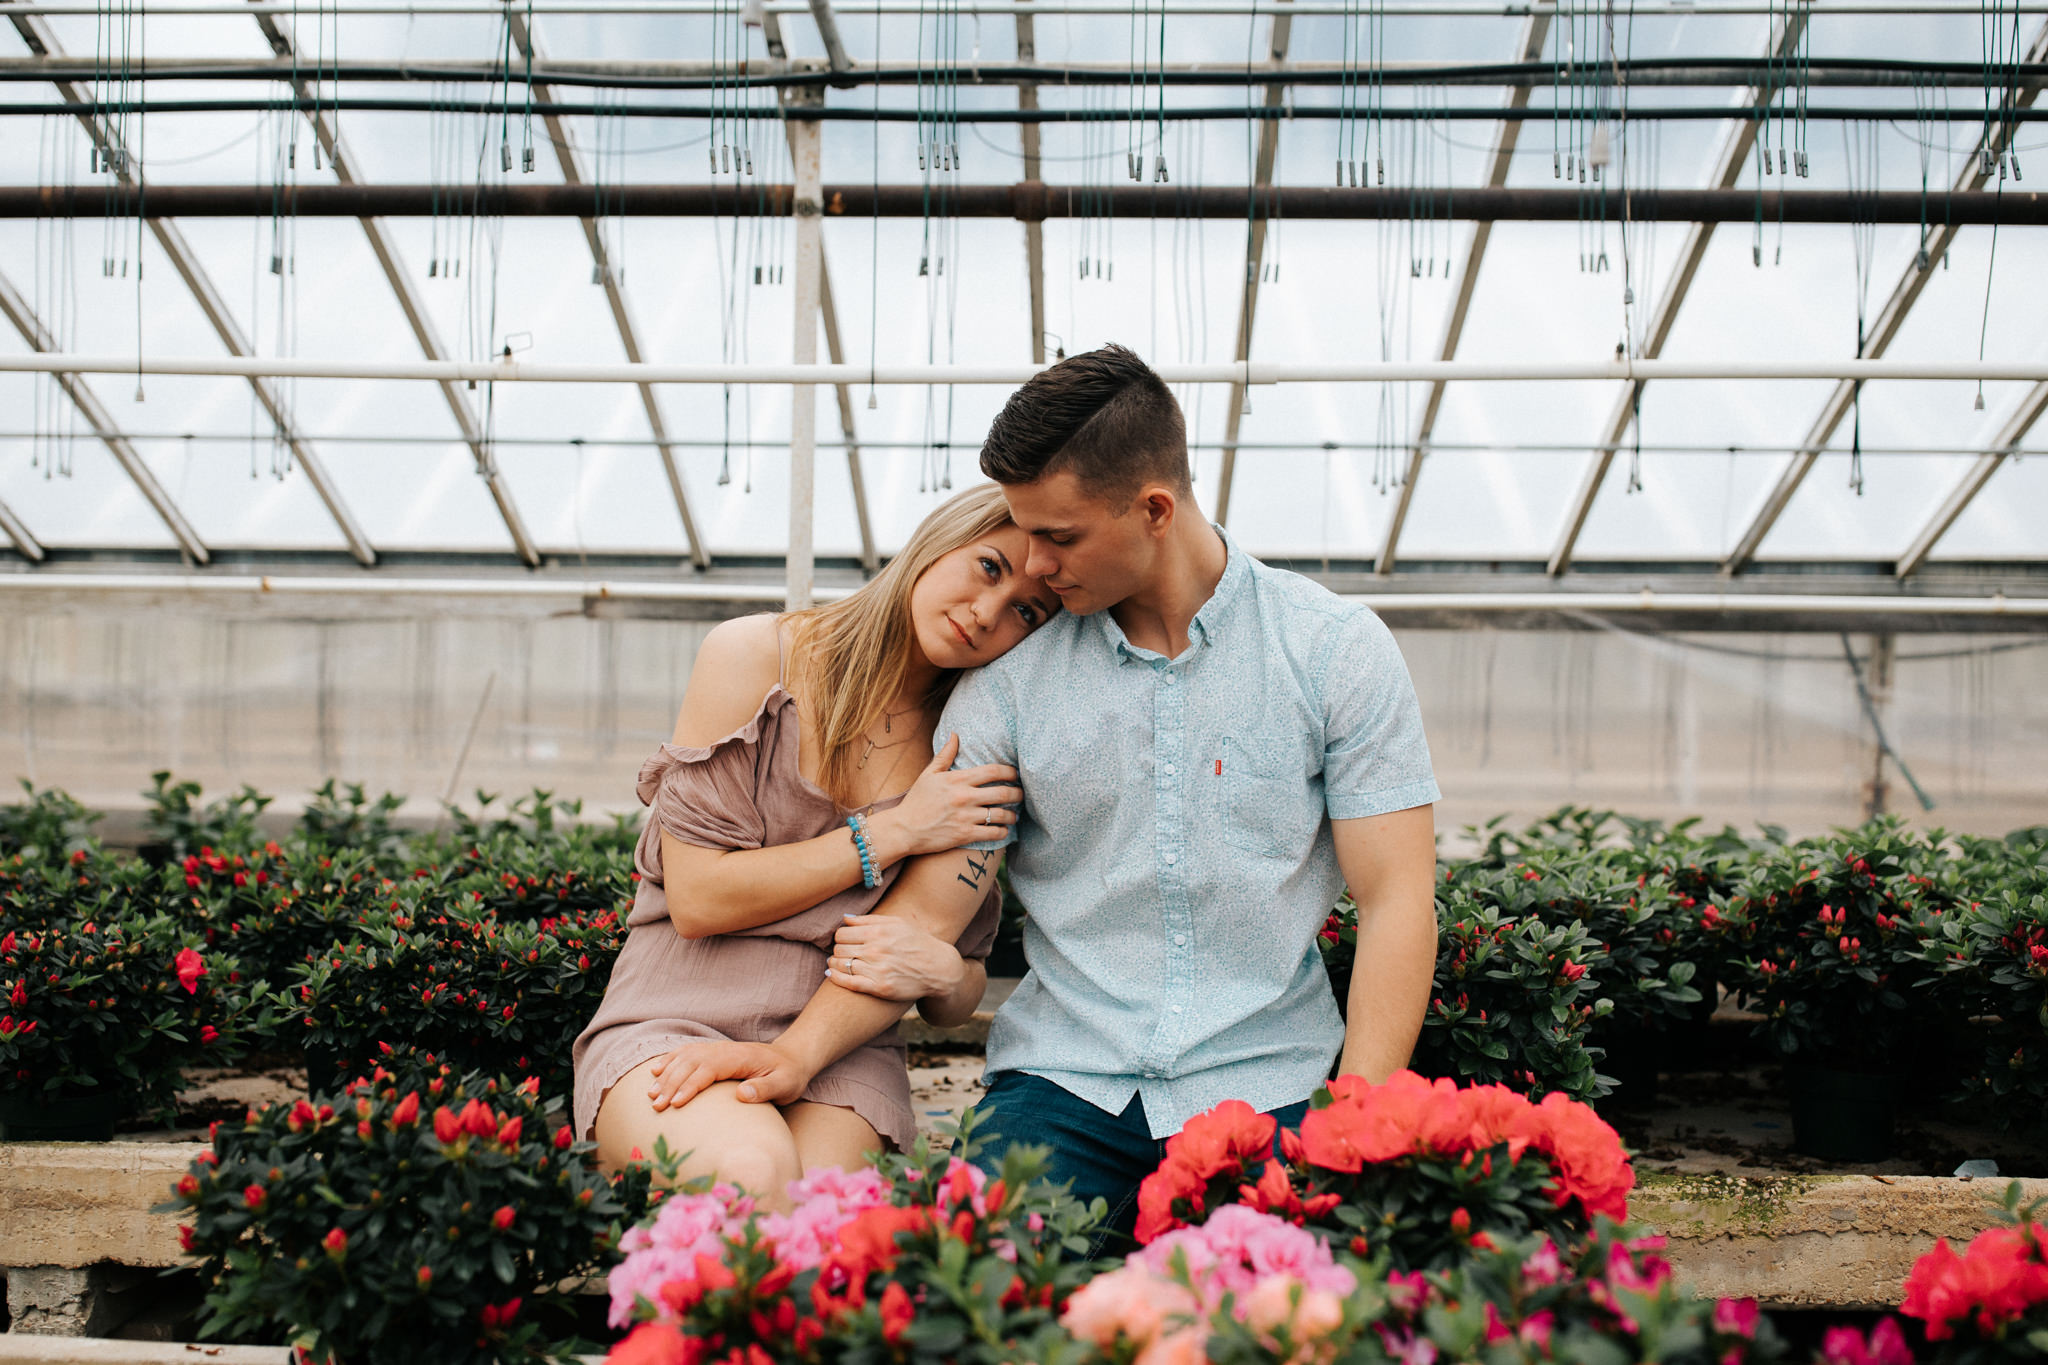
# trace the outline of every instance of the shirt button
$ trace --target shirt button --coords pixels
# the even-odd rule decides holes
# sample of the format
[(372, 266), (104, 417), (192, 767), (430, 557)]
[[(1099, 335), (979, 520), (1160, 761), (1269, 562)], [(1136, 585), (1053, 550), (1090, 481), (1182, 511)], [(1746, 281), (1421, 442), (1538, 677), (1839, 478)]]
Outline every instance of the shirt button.
[(1163, 766), (1163, 774), (1167, 777), (1173, 777), (1177, 775), (1177, 770), (1175, 765), (1170, 763)]
[(1163, 861), (1169, 865), (1176, 863), (1177, 859), (1177, 855), (1173, 850), (1168, 850), (1163, 855)]
[(1179, 1005), (1172, 1006), (1172, 1013), (1179, 1014), (1183, 1012), (1183, 1007)]
[(1173, 938), (1173, 943), (1177, 946), (1183, 946), (1186, 942), (1186, 934), (1175, 934)]
[(1170, 685), (1174, 683), (1177, 676), (1170, 672), (1164, 674), (1164, 680), (1166, 684)]

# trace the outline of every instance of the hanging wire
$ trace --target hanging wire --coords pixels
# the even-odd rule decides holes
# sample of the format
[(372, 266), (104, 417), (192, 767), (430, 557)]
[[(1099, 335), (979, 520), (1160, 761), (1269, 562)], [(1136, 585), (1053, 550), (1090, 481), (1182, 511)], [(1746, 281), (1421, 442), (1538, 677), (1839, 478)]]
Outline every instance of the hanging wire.
[[(1879, 178), (1878, 137), (1869, 124), (1843, 124), (1843, 133), (1846, 184), (1851, 204), (1850, 224), (1856, 287), (1856, 356), (1859, 360), (1865, 357), (1870, 282), (1875, 250), (1874, 200)], [(1852, 391), (1853, 418), (1849, 488), (1860, 496), (1864, 488), (1860, 400), (1862, 381), (1857, 380)]]

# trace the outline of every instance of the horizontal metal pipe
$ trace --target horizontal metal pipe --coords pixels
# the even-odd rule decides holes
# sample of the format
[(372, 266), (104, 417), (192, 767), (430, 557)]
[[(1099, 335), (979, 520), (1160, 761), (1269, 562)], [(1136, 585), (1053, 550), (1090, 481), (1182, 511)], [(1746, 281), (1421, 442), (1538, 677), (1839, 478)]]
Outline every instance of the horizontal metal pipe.
[[(1094, 189), (1030, 181), (1009, 185), (961, 185), (928, 192), (920, 185), (843, 185), (823, 187), (825, 216), (915, 218), (929, 215), (1030, 221), (1080, 217), (1347, 220), (1575, 221), (1623, 218), (1621, 193), (1539, 187), (1367, 188), (1117, 185)], [(586, 185), (514, 183), (488, 186), (316, 184), (277, 190), (261, 185), (150, 185), (145, 192), (94, 185), (0, 187), (0, 218), (201, 217), (413, 217), (474, 213), (512, 217), (592, 217), (598, 213), (598, 193)], [(1837, 190), (1641, 189), (1632, 191), (1627, 209), (1635, 221), (1765, 222), (2037, 225), (2048, 223), (2048, 193), (2010, 189), (1928, 195), (1903, 190), (1861, 194)], [(601, 192), (603, 217), (781, 217), (790, 215), (794, 192), (788, 184), (717, 184), (606, 185)]]
[[(531, 14), (601, 15), (625, 14), (708, 15), (730, 12), (729, 0), (532, 0)], [(1560, 14), (1557, 4), (1524, 0), (1385, 0), (1380, 12), (1391, 15), (1489, 18)], [(963, 0), (953, 12), (970, 16), (1127, 16), (1129, 6), (1110, 0)], [(1981, 0), (1811, 0), (1801, 11), (1815, 15), (1983, 15)], [(342, 15), (403, 15), (416, 18), (477, 15), (503, 16), (502, 0), (347, 0), (336, 7)], [(1636, 0), (1635, 16), (1782, 15), (1783, 0)], [(188, 15), (297, 15), (296, 0), (197, 0), (193, 4), (158, 1), (147, 6), (150, 17)], [(1169, 16), (1270, 14), (1273, 0), (1165, 0), (1164, 11)], [(11, 14), (91, 17), (104, 12), (88, 0), (17, 0), (8, 7)], [(842, 15), (916, 14), (930, 11), (915, 0), (851, 0), (834, 6)], [(1289, 0), (1296, 17), (1338, 16), (1356, 13), (1349, 0)], [(769, 0), (765, 12), (779, 16), (809, 15), (808, 0)], [(2021, 0), (2005, 13), (2048, 14), (2048, 0)]]
[[(367, 113), (390, 112), (520, 116), (527, 110), (522, 94), (508, 99), (437, 101), (427, 97), (253, 98), (150, 99), (99, 102), (88, 107), (102, 116), (131, 114), (320, 112)], [(1281, 105), (1168, 106), (1145, 117), (1171, 122), (1257, 120), (1330, 121), (1378, 117), (1388, 121), (1439, 120), (1458, 122), (1540, 121), (1571, 114), (1546, 104), (1512, 107), (1489, 104), (1467, 106), (1393, 105), (1353, 110), (1339, 106), (1292, 103)], [(772, 103), (736, 107), (705, 104), (607, 103), (557, 100), (548, 107), (556, 115), (616, 118), (737, 120), (743, 115), (764, 123), (784, 116)], [(1920, 121), (1983, 124), (1984, 110), (1963, 105), (1930, 109), (1895, 105), (1807, 106), (1803, 117), (1816, 122)], [(1128, 121), (1132, 116), (1128, 107), (1000, 109), (950, 109), (945, 118), (959, 124), (1045, 124)], [(933, 120), (930, 111), (907, 107), (823, 106), (790, 112), (788, 117), (837, 122), (923, 123)], [(1752, 106), (1727, 104), (1672, 106), (1637, 104), (1628, 109), (1628, 121), (1719, 122), (1746, 117)], [(76, 117), (81, 106), (56, 101), (0, 103), (0, 117)], [(2048, 122), (2048, 107), (2007, 109), (2005, 118), (2017, 123)]]
[[(774, 604), (784, 599), (780, 585), (545, 578), (387, 577), (375, 571), (352, 575), (136, 574), (26, 570), (0, 573), (0, 597), (12, 592), (141, 593), (218, 597), (353, 596), (693, 601)], [(1382, 612), (1577, 612), (1611, 614), (1690, 614), (1704, 617), (1729, 612), (1784, 615), (1897, 614), (2026, 620), (2048, 617), (2048, 597), (1785, 594), (1729, 592), (1671, 593), (1645, 589), (1635, 592), (1527, 591), (1467, 592), (1389, 592), (1339, 595)], [(855, 589), (843, 586), (819, 586), (814, 595), (823, 600), (843, 598)]]
[[(753, 62), (745, 72), (702, 60), (554, 60), (514, 72), (513, 84), (612, 89), (693, 90), (851, 85), (917, 85), (937, 79), (959, 85), (1128, 85), (1130, 65), (1106, 63), (1036, 64), (940, 62), (924, 65), (852, 63), (844, 73), (817, 68), (814, 62)], [(1780, 65), (1763, 58), (1638, 58), (1567, 69), (1595, 86), (1703, 87), (1784, 83)], [(1880, 59), (1816, 59), (1801, 68), (1799, 84), (1809, 87), (1848, 88), (1937, 87), (1983, 89), (1987, 76), (1983, 64)], [(1214, 63), (1170, 64), (1150, 78), (1175, 87), (1341, 86), (1358, 80), (1359, 66), (1322, 59), (1225, 67)], [(1554, 84), (1560, 71), (1553, 62), (1446, 62), (1409, 60), (1374, 65), (1370, 75), (1382, 86), (1448, 85), (1538, 87)], [(400, 62), (352, 59), (322, 65), (323, 82), (500, 84), (506, 79), (502, 64), (491, 60)], [(306, 78), (301, 64), (288, 60), (177, 57), (134, 62), (125, 78), (148, 81), (299, 81)], [(103, 59), (65, 57), (0, 58), (0, 83), (102, 79), (107, 72)], [(2009, 80), (2024, 89), (2048, 80), (2048, 64), (1997, 68), (1994, 91)]]
[[(731, 384), (1022, 384), (1045, 367), (1029, 365), (700, 364), (545, 364), (506, 359), (495, 362), (425, 361), (350, 361), (273, 357), (187, 357), (28, 353), (0, 355), (0, 372), (135, 374), (452, 382)], [(1160, 364), (1154, 370), (1167, 383), (1246, 383), (1257, 385), (1309, 382), (1533, 382), (1661, 380), (2047, 381), (2048, 358), (2023, 363), (1881, 359), (1809, 362), (1654, 360), (1530, 363), (1463, 361)]]

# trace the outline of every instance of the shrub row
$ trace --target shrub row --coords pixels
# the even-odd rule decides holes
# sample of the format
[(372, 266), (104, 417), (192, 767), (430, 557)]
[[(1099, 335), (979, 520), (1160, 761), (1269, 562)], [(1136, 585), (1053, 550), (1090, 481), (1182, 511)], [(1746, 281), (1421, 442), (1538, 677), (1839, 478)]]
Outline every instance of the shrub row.
[[(450, 808), (444, 831), (407, 834), (391, 820), (399, 800), (325, 784), (286, 838), (264, 839), (254, 819), (269, 799), (248, 789), (205, 805), (196, 786), (156, 775), (143, 858), (110, 857), (92, 837), (94, 815), (58, 791), (0, 808), (0, 932), (15, 935), (0, 955), (0, 1090), (67, 1092), (117, 1083), (153, 1102), (170, 1093), (179, 1066), (257, 1053), (308, 1056), (317, 1069), (353, 1076), (375, 1060), (379, 1042), (430, 1039), (456, 1067), (540, 1078), (550, 1094), (565, 1088), (568, 1047), (603, 993), (634, 887), (632, 821), (581, 824), (579, 806), (536, 792), (504, 809), (483, 792), (474, 811)], [(1637, 1080), (1705, 1018), (1724, 989), (1762, 1015), (1761, 1034), (1786, 1058), (1827, 1063), (1844, 1057), (1948, 1077), (1954, 1090), (1996, 1097), (1995, 1114), (2023, 1125), (2048, 1119), (2048, 828), (1991, 840), (1915, 832), (1891, 820), (1797, 842), (1768, 827), (1752, 838), (1569, 808), (1522, 830), (1495, 824), (1470, 832), (1478, 852), (1438, 868), (1439, 963), (1416, 1063), (1425, 1072), (1589, 1099)], [(1349, 900), (1334, 910), (1320, 942), (1340, 1003), (1346, 1000), (1358, 928)], [(208, 963), (203, 990), (113, 989), (110, 979), (173, 981), (171, 963), (188, 948)], [(123, 945), (114, 961), (77, 946), (89, 927)]]

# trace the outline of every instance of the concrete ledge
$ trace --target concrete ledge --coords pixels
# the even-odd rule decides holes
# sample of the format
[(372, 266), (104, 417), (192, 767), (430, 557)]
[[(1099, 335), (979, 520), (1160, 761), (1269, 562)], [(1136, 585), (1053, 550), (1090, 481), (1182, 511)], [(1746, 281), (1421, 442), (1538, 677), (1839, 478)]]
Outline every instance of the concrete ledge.
[(0, 1333), (0, 1365), (289, 1365), (291, 1352), (289, 1347), (260, 1347), (189, 1343), (159, 1343), (100, 1338), (68, 1337), (43, 1337)]
[(84, 1267), (106, 1262), (139, 1267), (165, 1267), (183, 1263), (174, 1215), (148, 1213), (150, 1207), (171, 1197), (174, 1184), (207, 1144), (197, 1142), (115, 1143), (0, 1143), (0, 1260), (44, 1266)]
[[(1702, 1297), (1755, 1297), (1767, 1306), (1789, 1308), (1881, 1309), (1897, 1307), (1910, 1266), (1942, 1236), (1958, 1244), (1996, 1223), (1992, 1208), (2008, 1181), (1930, 1177), (1670, 1175), (1646, 1171), (1631, 1199), (1632, 1221), (1669, 1238), (1665, 1255)], [(2048, 1196), (2048, 1180), (2022, 1181), (2028, 1199)]]

